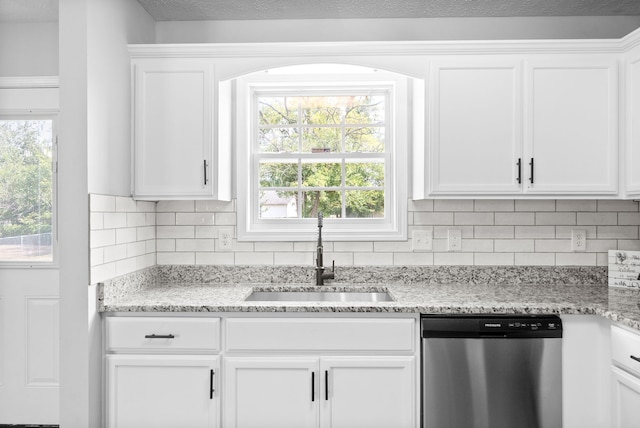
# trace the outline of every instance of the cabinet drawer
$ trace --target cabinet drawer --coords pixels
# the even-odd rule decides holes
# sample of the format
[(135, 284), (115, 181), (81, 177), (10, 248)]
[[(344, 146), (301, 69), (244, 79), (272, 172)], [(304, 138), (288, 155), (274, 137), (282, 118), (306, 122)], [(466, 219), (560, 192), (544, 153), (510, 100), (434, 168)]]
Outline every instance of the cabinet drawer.
[(216, 318), (177, 318), (143, 317), (130, 318), (126, 317), (107, 317), (106, 322), (106, 352), (123, 351), (175, 351), (216, 352), (220, 350), (220, 320)]
[(414, 352), (416, 340), (415, 331), (415, 320), (411, 319), (301, 319), (255, 318), (246, 319), (232, 318), (226, 321), (226, 349), (230, 351), (376, 351), (393, 351)]
[(631, 371), (638, 376), (640, 376), (640, 335), (615, 326), (613, 326), (611, 331), (612, 343), (612, 358), (618, 365)]

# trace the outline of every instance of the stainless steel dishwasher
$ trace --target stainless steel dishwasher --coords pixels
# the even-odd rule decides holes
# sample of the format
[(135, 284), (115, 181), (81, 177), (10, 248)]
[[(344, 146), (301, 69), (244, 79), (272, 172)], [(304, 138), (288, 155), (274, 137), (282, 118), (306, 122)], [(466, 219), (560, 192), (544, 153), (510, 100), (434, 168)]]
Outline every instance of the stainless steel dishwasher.
[(551, 315), (513, 316), (491, 315), (467, 315), (461, 316), (423, 315), (421, 319), (422, 349), (422, 428), (562, 428), (562, 325), (559, 317)]

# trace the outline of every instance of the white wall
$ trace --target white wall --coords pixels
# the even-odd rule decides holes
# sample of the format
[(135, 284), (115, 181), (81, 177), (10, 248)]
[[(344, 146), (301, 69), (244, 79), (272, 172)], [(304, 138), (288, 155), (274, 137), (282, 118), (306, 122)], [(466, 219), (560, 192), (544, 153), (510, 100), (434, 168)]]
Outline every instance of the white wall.
[(368, 19), (278, 20), (226, 21), (169, 21), (156, 23), (156, 43), (196, 43), (259, 42), (358, 41), (444, 40), (500, 40), (523, 39), (600, 39), (619, 38), (640, 27), (640, 16), (621, 16), (617, 17), (553, 17), (505, 18), (440, 18), (418, 19)]
[(95, 287), (89, 287), (89, 187), (97, 191), (129, 194), (129, 64), (127, 52), (127, 42), (147, 42), (153, 39), (153, 22), (135, 0), (59, 0), (60, 84), (59, 205), (61, 324), (61, 365), (60, 425), (65, 428), (91, 428), (100, 426), (101, 416), (101, 323), (95, 307)]
[(58, 76), (58, 23), (16, 23), (0, 22), (0, 76)]
[(128, 0), (94, 1), (90, 5), (88, 19), (88, 72), (89, 76), (88, 129), (88, 138), (89, 192), (125, 196), (130, 195), (130, 137), (131, 133), (130, 62), (127, 47), (127, 43), (153, 43), (155, 35), (155, 22), (137, 2)]

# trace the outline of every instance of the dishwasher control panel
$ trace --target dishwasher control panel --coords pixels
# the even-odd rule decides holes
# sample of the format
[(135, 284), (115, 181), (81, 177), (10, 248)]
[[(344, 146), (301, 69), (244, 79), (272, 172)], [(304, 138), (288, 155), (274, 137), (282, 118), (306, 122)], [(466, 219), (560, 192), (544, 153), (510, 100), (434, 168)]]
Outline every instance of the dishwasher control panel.
[(562, 338), (562, 323), (560, 318), (554, 315), (446, 315), (422, 315), (421, 320), (422, 337), (444, 337), (485, 338), (495, 337), (516, 338), (537, 338), (541, 337), (556, 338)]

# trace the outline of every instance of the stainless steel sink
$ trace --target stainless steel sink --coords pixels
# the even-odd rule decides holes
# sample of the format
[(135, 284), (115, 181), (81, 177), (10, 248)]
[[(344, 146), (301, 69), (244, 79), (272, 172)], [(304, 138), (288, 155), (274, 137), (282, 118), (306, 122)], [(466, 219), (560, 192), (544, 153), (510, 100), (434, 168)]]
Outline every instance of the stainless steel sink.
[(389, 302), (395, 300), (386, 292), (352, 291), (345, 292), (338, 291), (253, 291), (244, 301), (275, 302)]

